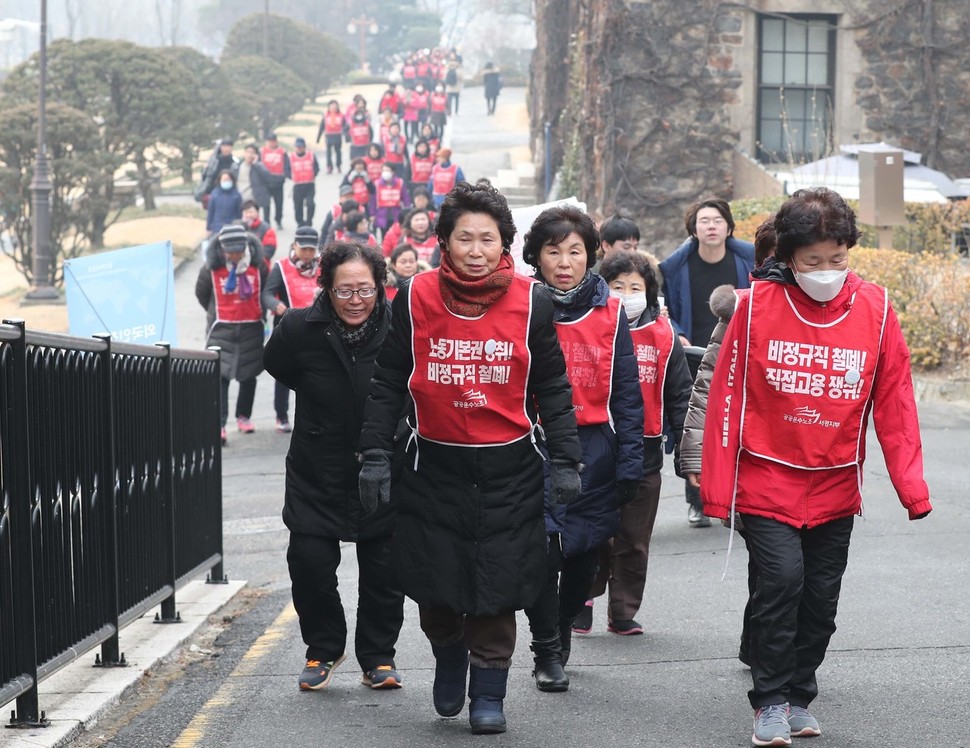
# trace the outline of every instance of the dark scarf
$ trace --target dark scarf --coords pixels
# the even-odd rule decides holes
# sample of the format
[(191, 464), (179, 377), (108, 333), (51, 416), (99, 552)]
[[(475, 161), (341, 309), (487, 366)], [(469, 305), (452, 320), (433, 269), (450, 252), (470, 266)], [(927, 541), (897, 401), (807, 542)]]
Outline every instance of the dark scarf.
[(451, 262), (449, 253), (442, 251), (438, 276), (440, 293), (447, 308), (454, 314), (467, 317), (478, 317), (485, 313), (489, 307), (504, 295), (511, 284), (514, 273), (514, 264), (508, 252), (503, 252), (494, 271), (483, 277), (474, 277), (466, 275), (457, 270)]
[(585, 308), (591, 306), (597, 287), (596, 283), (592, 281), (593, 273), (588, 269), (579, 284), (568, 291), (563, 291), (552, 286), (545, 280), (538, 270), (535, 275), (536, 279), (543, 283), (549, 291), (554, 305), (565, 310), (571, 310), (577, 308)]
[(796, 285), (794, 276), (789, 268), (785, 265), (777, 261), (773, 255), (764, 260), (762, 264), (751, 271), (750, 277), (755, 280), (765, 280), (792, 285)]

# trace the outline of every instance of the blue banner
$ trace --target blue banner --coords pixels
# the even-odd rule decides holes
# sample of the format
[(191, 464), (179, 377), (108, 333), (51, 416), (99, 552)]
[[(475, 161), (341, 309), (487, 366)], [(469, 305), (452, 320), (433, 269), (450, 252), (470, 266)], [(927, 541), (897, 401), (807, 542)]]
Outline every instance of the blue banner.
[(84, 337), (109, 331), (115, 341), (149, 345), (163, 340), (177, 346), (176, 320), (174, 301), (174, 275), (171, 243), (167, 241), (95, 254), (65, 261), (64, 268), (70, 334)]

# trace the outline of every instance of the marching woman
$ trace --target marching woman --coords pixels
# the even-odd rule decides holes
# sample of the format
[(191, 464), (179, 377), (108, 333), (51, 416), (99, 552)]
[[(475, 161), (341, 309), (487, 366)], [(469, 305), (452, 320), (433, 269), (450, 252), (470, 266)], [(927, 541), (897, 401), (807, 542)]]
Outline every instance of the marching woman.
[(780, 278), (753, 282), (749, 292), (741, 296), (725, 335), (710, 386), (704, 434), (700, 488), (706, 515), (725, 519), (739, 512), (758, 571), (750, 625), (751, 705), (755, 711), (752, 743), (757, 746), (790, 746), (792, 736), (820, 735), (819, 723), (806, 709), (818, 693), (815, 671), (823, 661), (834, 626), (854, 517), (862, 508), (861, 487), (868, 417), (871, 411), (892, 483), (911, 520), (924, 518), (932, 509), (923, 473), (922, 450), (907, 347), (885, 289), (865, 281), (849, 271), (849, 251), (860, 237), (853, 212), (838, 194), (826, 188), (798, 190), (775, 214), (776, 260), (788, 269)]
[(221, 347), (221, 441), (227, 443), (226, 425), (228, 418), (228, 393), (230, 381), (234, 379), (240, 383), (235, 410), (239, 432), (248, 434), (256, 431), (251, 419), (258, 374), (262, 372), (262, 354), (264, 334), (261, 290), (268, 272), (258, 240), (241, 225), (231, 224), (224, 227), (209, 244), (206, 264), (200, 269), (195, 291), (199, 304), (207, 310), (208, 331), (205, 345)]
[(469, 718), (473, 734), (505, 732), (503, 705), (516, 635), (515, 611), (533, 603), (540, 592), (546, 559), (543, 519), (543, 459), (537, 447), (539, 417), (545, 436), (553, 500), (568, 502), (580, 492), (580, 450), (565, 364), (552, 321), (552, 302), (538, 284), (515, 273), (510, 248), (516, 230), (505, 198), (484, 179), (475, 185), (460, 182), (443, 202), (437, 225), (442, 257), (440, 268), (414, 276), (394, 298), (391, 329), (378, 359), (360, 442), (363, 465), (360, 478), (361, 502), (370, 509), (388, 501), (392, 492), (391, 458), (398, 419), (410, 394), (413, 402), (406, 458), (394, 478), (393, 499), (399, 511), (394, 543), (395, 565), (406, 595), (418, 603), (421, 623), (436, 659), (433, 696), (436, 711), (443, 716), (457, 716), (470, 696)]
[(537, 269), (536, 275), (553, 301), (555, 329), (565, 358), (582, 449), (582, 492), (569, 506), (561, 506), (547, 495), (546, 516), (548, 552), (542, 592), (537, 602), (526, 610), (532, 631), (536, 686), (543, 691), (566, 691), (570, 683), (562, 667), (569, 654), (562, 646), (577, 615), (582, 611), (596, 574), (602, 549), (619, 528), (619, 507), (634, 499), (643, 470), (643, 443), (644, 413), (634, 349), (627, 318), (618, 299), (612, 297), (605, 281), (590, 270), (601, 242), (591, 217), (573, 207), (556, 207), (541, 212), (524, 238), (523, 260)]
[(315, 142), (319, 143), (321, 136), (325, 136), (327, 173), (332, 174), (335, 166), (338, 173), (342, 171), (342, 140), (347, 127), (344, 115), (340, 110), (339, 103), (335, 100), (329, 100), (327, 110), (322, 117)]
[(393, 300), (402, 284), (418, 273), (430, 269), (429, 265), (420, 261), (416, 250), (408, 244), (401, 244), (393, 250), (392, 254), (387, 258), (388, 266), (388, 277), (384, 287), (389, 300)]
[(357, 490), (359, 466), (355, 451), (375, 361), (389, 326), (389, 313), (383, 289), (386, 263), (378, 251), (351, 243), (334, 243), (321, 255), (318, 282), (321, 291), (311, 306), (286, 311), (265, 347), (264, 360), (268, 373), (297, 393), (294, 428), (287, 457), (283, 519), (290, 533), (287, 557), (294, 603), (306, 648), (306, 664), (297, 682), (303, 690), (324, 690), (346, 656), (347, 627), (338, 587), (337, 571), (341, 556), (340, 542), (355, 542), (358, 562), (358, 595), (354, 649), (364, 684), (375, 689), (400, 688), (402, 681), (394, 663), (395, 647), (403, 621), (403, 594), (393, 582), (396, 561), (389, 548), (394, 526), (394, 507), (384, 506), (365, 516)]
[[(610, 288), (610, 293), (621, 300), (631, 331), (637, 362), (639, 383), (644, 403), (643, 446), (643, 473), (635, 498), (621, 507), (619, 529), (608, 545), (603, 547), (599, 571), (589, 597), (596, 598), (608, 590), (608, 630), (619, 635), (639, 635), (644, 629), (635, 619), (643, 598), (648, 566), (649, 545), (659, 506), (663, 460), (664, 420), (670, 425), (676, 444), (680, 443), (682, 429), (690, 398), (692, 381), (683, 348), (667, 317), (661, 314), (658, 299), (659, 286), (656, 274), (647, 258), (636, 250), (609, 253), (602, 262), (600, 273)], [(592, 605), (587, 601), (587, 611), (592, 619)]]
[[(273, 266), (268, 275), (263, 292), (263, 307), (274, 316), (274, 330), (288, 308), (304, 308), (312, 305), (318, 294), (317, 276), (319, 233), (311, 227), (304, 226), (297, 229), (289, 254)], [(277, 380), (275, 384), (274, 407), (276, 414), (276, 430), (282, 434), (293, 431), (288, 417), (289, 401), (289, 387)]]

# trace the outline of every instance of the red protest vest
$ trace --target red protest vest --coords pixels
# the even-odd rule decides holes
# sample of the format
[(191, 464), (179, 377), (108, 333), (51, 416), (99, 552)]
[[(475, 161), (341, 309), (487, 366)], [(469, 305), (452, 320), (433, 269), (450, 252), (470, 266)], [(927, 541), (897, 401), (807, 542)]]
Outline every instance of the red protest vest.
[(404, 163), (404, 154), (406, 143), (406, 139), (402, 134), (395, 137), (388, 135), (382, 139), (386, 161), (391, 163), (400, 164)]
[(871, 395), (888, 308), (888, 295), (884, 288), (865, 282), (850, 299), (848, 310), (834, 322), (823, 326), (809, 323), (799, 314), (784, 284), (761, 281), (752, 283), (749, 293), (747, 349), (741, 352), (746, 361), (740, 435), (742, 448), (755, 455), (797, 468), (824, 469), (857, 465), (863, 456), (865, 435), (863, 426)]
[(366, 121), (361, 122), (353, 121), (349, 128), (349, 132), (352, 145), (357, 146), (363, 146), (368, 145), (371, 141), (371, 129), (369, 123)]
[(410, 161), (411, 171), (411, 181), (416, 182), (427, 183), (431, 176), (435, 161), (433, 156), (421, 157), (413, 154)]
[(369, 202), (370, 197), (370, 193), (368, 189), (367, 183), (362, 177), (357, 177), (353, 179), (351, 183), (353, 198), (357, 201), (358, 205), (363, 206)]
[(412, 91), (410, 96), (409, 105), (415, 109), (420, 110), (428, 109), (428, 99), (429, 97), (427, 92), (422, 92)]
[(419, 241), (409, 238), (405, 241), (417, 252), (419, 261), (423, 261), (430, 264), (433, 258), (434, 252), (438, 245), (438, 240), (436, 235), (432, 232), (425, 240)]
[(281, 146), (274, 149), (264, 146), (261, 149), (261, 159), (268, 171), (272, 174), (280, 176), (284, 175), (284, 163), (285, 151)]
[(290, 169), (292, 179), (295, 184), (302, 184), (313, 183), (315, 178), (313, 166), (314, 164), (314, 154), (308, 150), (302, 157), (295, 153), (289, 155)]
[(376, 183), (381, 176), (382, 167), (384, 163), (384, 159), (373, 159), (366, 155), (363, 159), (367, 173), (371, 180), (371, 181)]
[(447, 94), (443, 92), (435, 92), (431, 94), (431, 111), (436, 112), (445, 112), (447, 107)]
[(403, 182), (400, 178), (394, 177), (390, 184), (386, 184), (382, 179), (376, 183), (377, 193), (377, 206), (380, 208), (393, 208), (400, 207)]
[(279, 260), (279, 264), (290, 307), (295, 308), (301, 308), (311, 306), (316, 298), (317, 278), (315, 273), (309, 277), (302, 275), (288, 257)]
[(338, 112), (335, 113), (327, 111), (324, 116), (324, 130), (327, 135), (341, 134), (343, 130), (344, 120), (344, 115)]
[(260, 298), (260, 275), (257, 269), (251, 265), (243, 274), (250, 282), (252, 289), (252, 293), (248, 299), (242, 299), (239, 294), (239, 279), (238, 275), (236, 288), (231, 292), (225, 292), (225, 284), (229, 276), (229, 269), (225, 266), (216, 270), (211, 271), (215, 303), (216, 321), (224, 323), (241, 323), (261, 321), (263, 313)]
[(418, 77), (426, 77), (429, 75), (430, 67), (430, 63), (426, 61), (420, 61), (417, 66), (417, 73)]
[(663, 392), (667, 367), (673, 348), (676, 333), (666, 317), (660, 316), (655, 320), (642, 326), (630, 329), (638, 366), (638, 377), (644, 404), (644, 437), (660, 437), (663, 433)]
[(614, 424), (609, 408), (612, 387), (613, 357), (621, 310), (620, 302), (611, 296), (606, 306), (594, 307), (577, 321), (556, 322), (555, 327), (566, 363), (567, 375), (572, 388), (574, 408), (578, 425)]
[(444, 167), (439, 162), (432, 167), (433, 195), (445, 195), (455, 186), (457, 175), (457, 165), (453, 164), (448, 167)]
[(478, 318), (461, 317), (448, 310), (440, 295), (438, 270), (417, 274), (410, 281), (409, 306), (412, 330), (411, 342), (414, 365), (408, 385), (414, 401), (417, 433), (427, 440), (458, 446), (493, 446), (511, 443), (529, 435), (534, 427), (527, 409), (527, 386), (532, 357), (528, 345), (528, 334), (532, 313), (532, 280), (516, 275), (506, 293)]
[(411, 64), (407, 64), (402, 67), (402, 78), (405, 80), (412, 80), (416, 78), (417, 71), (415, 66)]

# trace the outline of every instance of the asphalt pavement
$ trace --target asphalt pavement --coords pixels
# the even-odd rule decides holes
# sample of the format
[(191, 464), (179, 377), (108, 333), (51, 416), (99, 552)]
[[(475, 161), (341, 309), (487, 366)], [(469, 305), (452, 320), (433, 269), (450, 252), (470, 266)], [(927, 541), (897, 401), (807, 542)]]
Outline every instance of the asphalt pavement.
[[(252, 436), (231, 431), (223, 453), (226, 570), (231, 579), (248, 580), (246, 587), (183, 645), (174, 649), (69, 744), (77, 748), (120, 748), (256, 746), (330, 747), (507, 745), (511, 746), (682, 747), (746, 746), (750, 744), (749, 673), (736, 658), (745, 591), (746, 552), (736, 541), (728, 557), (729, 530), (717, 525), (708, 529), (688, 529), (682, 483), (666, 467), (644, 603), (637, 619), (645, 626), (644, 636), (622, 637), (607, 632), (605, 604), (595, 605), (593, 634), (575, 638), (569, 666), (570, 690), (560, 694), (540, 694), (531, 682), (527, 624), (522, 616), (506, 706), (510, 731), (501, 736), (471, 736), (466, 711), (453, 720), (437, 717), (430, 702), (434, 660), (418, 624), (416, 607), (409, 600), (396, 658), (406, 686), (387, 692), (364, 688), (352, 652), (325, 692), (299, 692), (296, 681), (304, 662), (304, 648), (290, 600), (285, 560), (286, 536), (280, 517), (287, 436), (273, 431), (272, 381), (265, 374), (259, 379)], [(970, 695), (970, 597), (967, 592), (970, 509), (962, 463), (970, 443), (970, 404), (924, 404), (920, 407), (926, 471), (936, 510), (925, 520), (910, 523), (896, 498), (872, 433), (864, 492), (866, 517), (856, 521), (835, 636), (819, 673), (820, 695), (813, 707), (824, 734), (809, 741), (811, 748), (913, 748), (926, 745), (970, 746), (963, 709)], [(485, 117), (481, 89), (468, 88), (452, 136), (456, 162), (475, 163), (472, 179), (508, 166), (503, 133)], [(189, 347), (201, 344), (205, 318), (193, 295), (199, 259), (180, 268), (176, 285), (180, 340)], [(356, 560), (353, 545), (347, 545), (338, 577), (351, 632), (355, 620)], [(340, 180), (323, 174), (318, 181), (318, 225)], [(522, 106), (522, 89), (504, 89), (499, 107)], [(53, 745), (33, 731), (18, 734), (18, 746)], [(473, 155), (477, 137), (497, 154), (494, 162)], [(292, 209), (279, 244), (286, 247), (292, 237)], [(0, 748), (15, 745), (7, 732), (0, 735)], [(512, 148), (528, 140), (522, 132)]]

